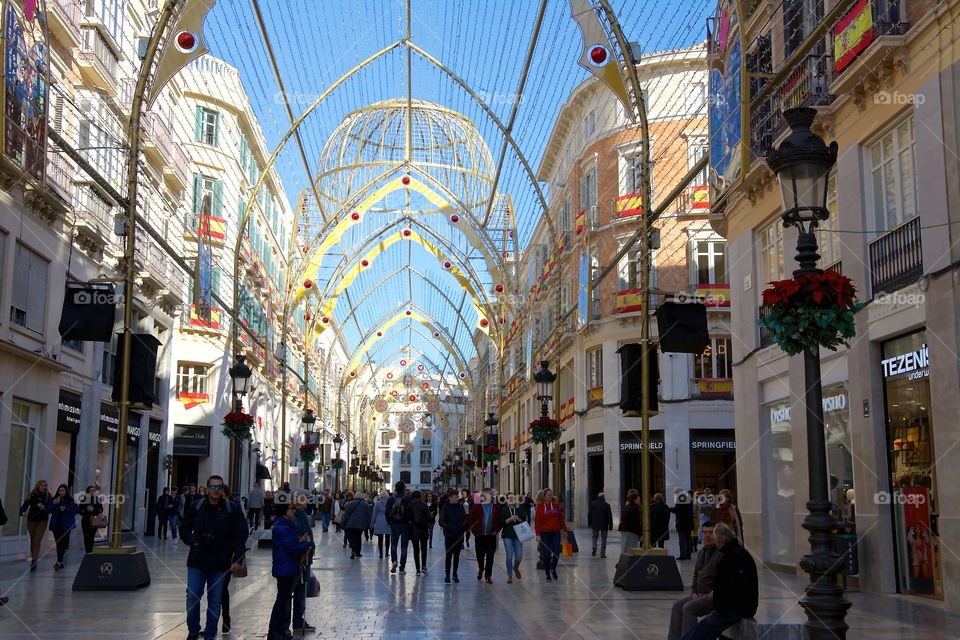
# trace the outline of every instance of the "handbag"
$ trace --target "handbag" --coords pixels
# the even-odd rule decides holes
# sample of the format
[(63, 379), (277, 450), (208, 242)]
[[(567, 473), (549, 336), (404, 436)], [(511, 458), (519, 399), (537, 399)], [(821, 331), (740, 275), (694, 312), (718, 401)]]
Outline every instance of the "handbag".
[(569, 530), (567, 533), (567, 540), (571, 547), (572, 553), (578, 553), (579, 549), (575, 534), (573, 530)]
[(240, 567), (233, 572), (233, 577), (238, 578), (244, 578), (248, 576), (248, 570), (246, 560), (244, 557), (239, 563)]
[(106, 516), (100, 514), (89, 517), (89, 527), (95, 529), (106, 528), (108, 524)]
[(319, 596), (321, 590), (319, 580), (311, 573), (309, 573), (306, 585), (306, 598), (315, 598)]
[(514, 525), (513, 530), (520, 543), (524, 543), (535, 538), (535, 535), (528, 522), (521, 522)]

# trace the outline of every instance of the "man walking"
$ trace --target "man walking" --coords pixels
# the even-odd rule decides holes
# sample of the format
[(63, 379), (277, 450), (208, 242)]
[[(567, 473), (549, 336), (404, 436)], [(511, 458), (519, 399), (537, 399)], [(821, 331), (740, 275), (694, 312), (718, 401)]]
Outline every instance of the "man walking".
[(406, 485), (402, 480), (395, 484), (395, 495), (388, 500), (386, 507), (386, 513), (387, 521), (391, 528), (391, 573), (396, 573), (398, 568), (397, 548), (398, 544), (402, 546), (399, 561), (399, 574), (405, 574), (405, 565), (407, 556), (409, 539), (409, 527), (407, 523), (406, 513), (410, 500), (406, 495)]
[(319, 514), (323, 533), (327, 533), (329, 527), (333, 505), (333, 499), (330, 490), (326, 489), (323, 494), (319, 499), (318, 514)]
[(258, 482), (260, 481), (255, 481), (249, 493), (247, 501), (248, 513), (248, 519), (251, 530), (259, 529), (261, 516), (264, 505), (264, 493)]
[(184, 518), (180, 528), (180, 539), (189, 546), (186, 605), (187, 612), (188, 640), (197, 640), (201, 634), (200, 617), (200, 603), (205, 587), (207, 594), (207, 608), (206, 625), (203, 631), (205, 640), (216, 638), (221, 610), (221, 600), (224, 578), (228, 571), (234, 573), (241, 570), (245, 552), (245, 544), (248, 534), (247, 523), (241, 509), (224, 497), (224, 480), (218, 475), (212, 475), (208, 478), (206, 496), (185, 508)]
[(491, 489), (484, 489), (480, 497), (481, 503), (473, 506), (468, 517), (468, 528), (474, 535), (476, 556), (478, 564), (477, 580), (485, 579), (486, 584), (491, 584), (494, 558), (497, 546), (497, 534), (501, 528), (500, 507), (493, 502), (493, 493)]
[(695, 628), (699, 618), (708, 614), (714, 608), (708, 595), (713, 591), (717, 568), (721, 553), (717, 550), (714, 535), (714, 522), (708, 521), (702, 525), (703, 535), (703, 545), (697, 555), (694, 567), (691, 594), (676, 601), (672, 608), (668, 640), (680, 640), (681, 636)]
[(683, 636), (681, 640), (716, 640), (729, 627), (743, 619), (753, 617), (758, 609), (758, 576), (755, 562), (749, 552), (741, 546), (734, 531), (722, 523), (717, 523), (713, 531), (717, 548), (721, 552), (713, 589), (707, 596), (713, 604), (713, 612), (698, 622), (695, 628)]
[(612, 530), (613, 526), (613, 520), (611, 507), (605, 500), (604, 492), (600, 492), (597, 497), (590, 505), (588, 511), (588, 526), (592, 531), (592, 555), (597, 556), (598, 536), (601, 542), (601, 558), (606, 558), (606, 549), (608, 532)]

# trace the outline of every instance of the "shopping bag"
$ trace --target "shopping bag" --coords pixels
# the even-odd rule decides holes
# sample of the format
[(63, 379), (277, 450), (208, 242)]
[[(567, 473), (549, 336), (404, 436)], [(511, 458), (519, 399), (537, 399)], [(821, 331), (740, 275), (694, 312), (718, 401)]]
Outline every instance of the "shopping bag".
[(321, 590), (319, 580), (310, 572), (306, 585), (306, 598), (315, 598), (319, 596)]
[(562, 545), (561, 556), (568, 558), (572, 557), (573, 553), (572, 547), (570, 543), (564, 542)]
[(516, 534), (517, 538), (521, 544), (526, 542), (535, 538), (535, 535), (528, 522), (522, 522), (514, 525), (514, 533)]
[(578, 545), (574, 531), (570, 530), (567, 533), (567, 542), (571, 545), (572, 553), (578, 553), (579, 549)]
[(238, 578), (244, 578), (248, 576), (248, 570), (246, 560), (245, 558), (240, 561), (239, 566), (233, 573), (233, 577)]

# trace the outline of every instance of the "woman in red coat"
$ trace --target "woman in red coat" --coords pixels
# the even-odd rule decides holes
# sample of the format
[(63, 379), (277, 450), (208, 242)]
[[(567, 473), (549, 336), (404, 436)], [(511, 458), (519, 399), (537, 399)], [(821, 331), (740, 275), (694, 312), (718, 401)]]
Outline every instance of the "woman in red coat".
[(558, 578), (556, 570), (561, 551), (561, 543), (567, 539), (567, 527), (561, 506), (557, 503), (556, 498), (551, 489), (547, 488), (542, 491), (543, 501), (537, 505), (534, 522), (537, 543), (543, 546), (544, 566), (547, 581)]

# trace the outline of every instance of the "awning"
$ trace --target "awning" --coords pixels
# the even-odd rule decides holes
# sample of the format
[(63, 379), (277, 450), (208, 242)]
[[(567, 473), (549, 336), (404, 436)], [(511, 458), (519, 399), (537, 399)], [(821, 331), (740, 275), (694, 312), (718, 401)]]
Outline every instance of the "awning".
[(269, 468), (262, 464), (257, 463), (256, 468), (256, 480), (268, 480), (272, 478)]

